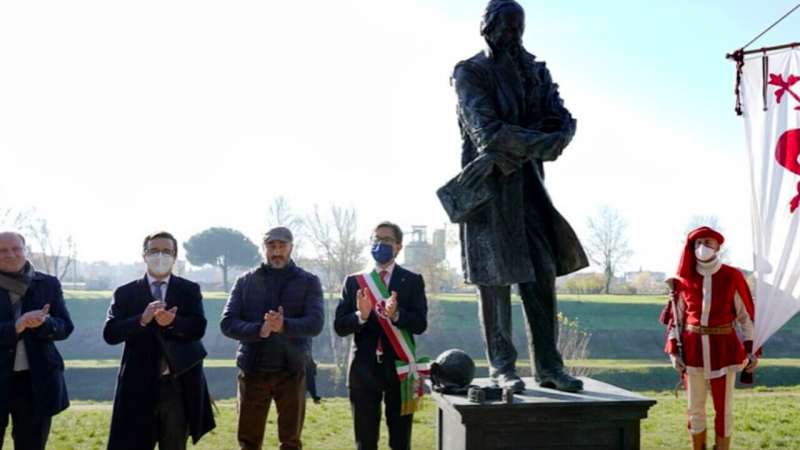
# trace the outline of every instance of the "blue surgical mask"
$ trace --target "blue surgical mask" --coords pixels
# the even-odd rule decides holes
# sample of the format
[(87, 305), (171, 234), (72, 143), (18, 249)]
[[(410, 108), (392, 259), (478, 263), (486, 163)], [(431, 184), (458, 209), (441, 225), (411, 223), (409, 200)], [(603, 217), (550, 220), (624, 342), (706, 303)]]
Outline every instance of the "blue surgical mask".
[(385, 264), (392, 260), (394, 256), (394, 251), (392, 246), (388, 244), (384, 243), (377, 243), (372, 245), (371, 249), (371, 253), (374, 260), (379, 264)]

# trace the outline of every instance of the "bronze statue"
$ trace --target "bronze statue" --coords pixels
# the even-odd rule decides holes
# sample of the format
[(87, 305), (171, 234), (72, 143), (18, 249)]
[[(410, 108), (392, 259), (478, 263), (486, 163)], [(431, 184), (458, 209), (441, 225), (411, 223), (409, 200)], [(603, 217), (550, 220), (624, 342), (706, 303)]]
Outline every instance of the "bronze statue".
[(574, 136), (576, 121), (565, 107), (547, 68), (523, 48), (524, 9), (513, 0), (491, 0), (485, 10), (481, 31), (488, 46), (485, 50), (456, 65), (452, 79), (458, 98), (458, 117), (462, 141), (462, 173), (440, 190), (439, 195), (452, 220), (460, 222), (463, 265), (467, 282), (478, 285), (481, 318), (492, 379), (499, 385), (522, 391), (525, 385), (516, 372), (517, 352), (512, 342), (510, 298), (512, 285), (518, 285), (528, 328), (529, 347), (535, 368), (535, 377), (541, 386), (574, 392), (583, 389), (581, 381), (565, 373), (562, 358), (556, 347), (558, 329), (556, 303), (555, 278), (588, 266), (587, 258), (573, 230), (552, 204), (544, 185), (543, 162), (555, 161)]

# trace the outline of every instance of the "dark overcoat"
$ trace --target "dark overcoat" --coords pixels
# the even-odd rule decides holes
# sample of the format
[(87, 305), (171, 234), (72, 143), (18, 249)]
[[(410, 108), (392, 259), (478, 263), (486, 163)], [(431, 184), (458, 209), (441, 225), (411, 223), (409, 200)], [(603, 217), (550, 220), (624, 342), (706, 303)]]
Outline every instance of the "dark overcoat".
[[(156, 410), (159, 390), (162, 350), (157, 333), (164, 339), (177, 340), (200, 340), (204, 335), (207, 323), (204, 314), (200, 287), (194, 282), (172, 275), (167, 286), (165, 301), (168, 309), (177, 306), (177, 315), (170, 327), (159, 327), (154, 318), (145, 328), (140, 325), (141, 316), (147, 305), (154, 300), (146, 277), (132, 282), (118, 288), (114, 293), (107, 315), (103, 335), (108, 344), (114, 345), (124, 342), (125, 346), (117, 379), (108, 448), (115, 450), (123, 449), (138, 450), (153, 447), (154, 430), (157, 425)], [(188, 421), (190, 435), (195, 444), (206, 433), (215, 427), (210, 398), (201, 363), (176, 378), (175, 382), (181, 385), (184, 410)]]
[[(18, 337), (24, 341), (33, 389), (33, 397), (34, 413), (39, 417), (53, 416), (70, 406), (63, 374), (64, 362), (53, 341), (65, 340), (72, 332), (74, 328), (66, 308), (60, 283), (55, 277), (35, 271), (26, 294), (22, 297), (21, 314), (43, 308), (46, 303), (50, 305), (49, 316), (40, 327), (27, 329)], [(11, 391), (14, 387), (11, 383), (17, 344), (14, 313), (7, 290), (0, 288), (0, 415), (8, 416)]]
[[(565, 107), (544, 63), (536, 61), (533, 55), (522, 50), (520, 71), (509, 56), (486, 50), (456, 65), (452, 80), (458, 99), (458, 117), (462, 140), (462, 166), (466, 166), (482, 154), (501, 154), (517, 163), (514, 171), (495, 169), (485, 181), (493, 192), (493, 197), (485, 207), (473, 214), (461, 226), (462, 259), (467, 282), (480, 285), (506, 285), (535, 281), (533, 261), (537, 258), (553, 258), (558, 276), (567, 274), (588, 266), (587, 258), (574, 231), (553, 205), (544, 185), (543, 162), (555, 160), (570, 141), (575, 131), (576, 122)], [(533, 236), (543, 239), (550, 255), (533, 254), (532, 248), (542, 248), (527, 241)], [(523, 70), (527, 80), (519, 74)]]

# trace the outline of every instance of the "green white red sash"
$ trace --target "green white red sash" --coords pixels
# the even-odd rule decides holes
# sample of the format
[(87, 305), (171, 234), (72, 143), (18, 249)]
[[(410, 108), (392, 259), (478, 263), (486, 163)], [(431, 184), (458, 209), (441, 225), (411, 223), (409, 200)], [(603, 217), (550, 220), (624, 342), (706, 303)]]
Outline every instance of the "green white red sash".
[(401, 401), (401, 415), (413, 414), (419, 408), (423, 393), (423, 378), (430, 374), (430, 359), (426, 357), (416, 358), (415, 351), (415, 345), (410, 332), (395, 326), (383, 313), (386, 301), (390, 296), (388, 289), (376, 270), (369, 273), (357, 274), (356, 279), (360, 288), (365, 289), (367, 293), (378, 321), (398, 358), (396, 362), (396, 370), (400, 381)]

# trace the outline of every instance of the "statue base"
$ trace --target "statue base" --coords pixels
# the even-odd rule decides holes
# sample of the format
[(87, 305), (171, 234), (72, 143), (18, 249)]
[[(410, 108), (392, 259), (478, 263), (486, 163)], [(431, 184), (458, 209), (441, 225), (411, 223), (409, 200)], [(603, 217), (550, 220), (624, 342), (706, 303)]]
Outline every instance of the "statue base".
[[(511, 404), (500, 401), (488, 401), (481, 404), (469, 402), (466, 396), (444, 395), (433, 392), (431, 396), (438, 405), (437, 431), (439, 450), (462, 450), (493, 449), (516, 450), (539, 449), (640, 449), (640, 421), (647, 417), (647, 411), (656, 401), (623, 389), (585, 377), (581, 377), (585, 389), (579, 393), (569, 393), (539, 387), (533, 378), (524, 378), (526, 390), (520, 394), (515, 394)], [(473, 384), (487, 387), (490, 383), (488, 378), (473, 379)]]

